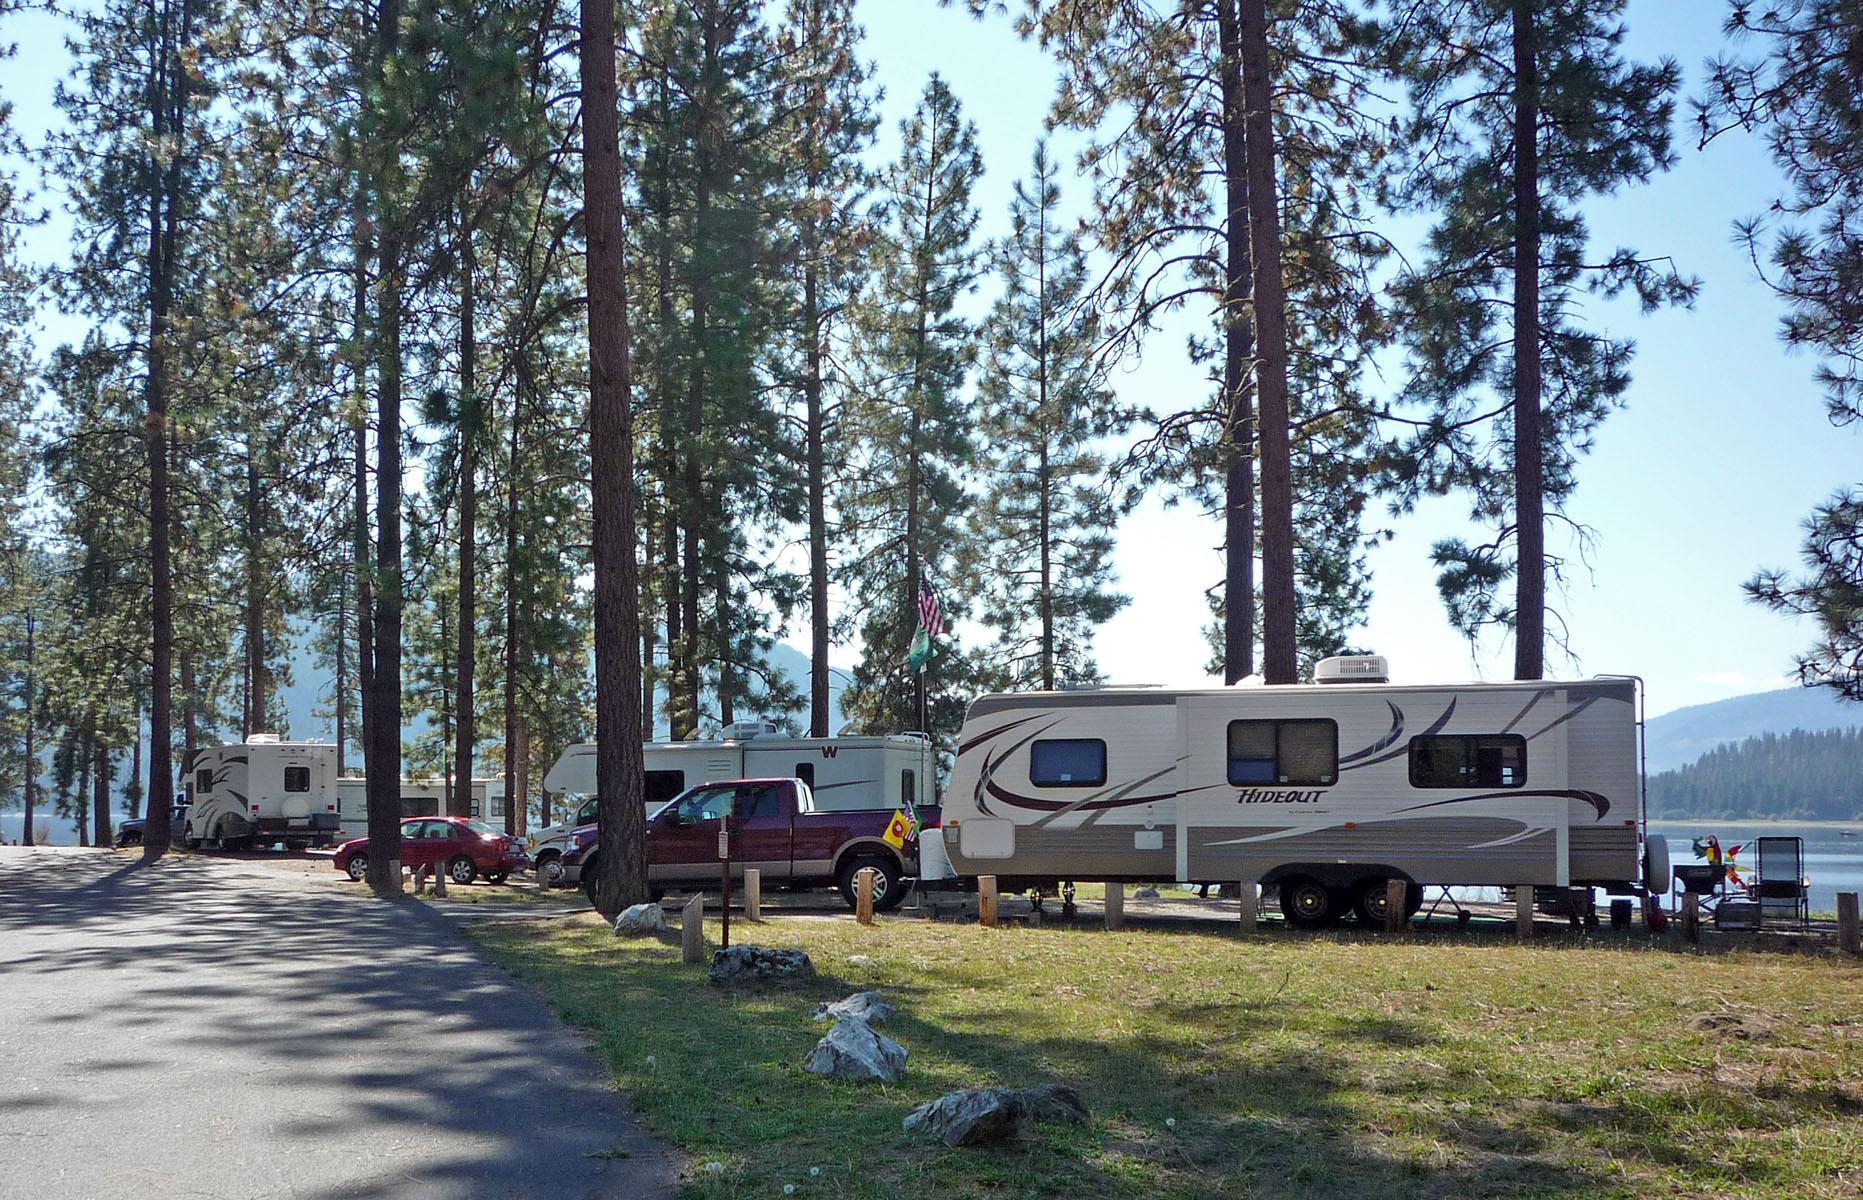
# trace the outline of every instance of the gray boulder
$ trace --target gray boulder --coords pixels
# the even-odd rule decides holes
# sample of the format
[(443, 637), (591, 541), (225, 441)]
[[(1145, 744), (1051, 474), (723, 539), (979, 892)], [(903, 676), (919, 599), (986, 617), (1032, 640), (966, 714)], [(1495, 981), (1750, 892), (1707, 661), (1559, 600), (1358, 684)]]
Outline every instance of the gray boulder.
[(1073, 1089), (1061, 1084), (1047, 1084), (1028, 1089), (990, 1088), (968, 1089), (951, 1093), (913, 1109), (901, 1123), (906, 1132), (926, 1135), (952, 1147), (983, 1145), (1016, 1137), (1027, 1124), (1037, 1120), (1086, 1121), (1089, 1114)]
[(815, 970), (807, 954), (797, 949), (779, 949), (750, 945), (740, 945), (718, 950), (714, 954), (708, 976), (710, 984), (721, 986), (752, 983), (779, 982), (814, 978)]
[(907, 1050), (898, 1043), (878, 1033), (859, 1017), (849, 1016), (838, 1020), (812, 1050), (805, 1061), (807, 1070), (827, 1078), (869, 1082), (897, 1082), (902, 1078), (907, 1058)]
[(658, 904), (644, 903), (629, 907), (619, 914), (614, 923), (613, 931), (616, 936), (658, 936), (668, 932), (668, 925), (663, 911)]
[(818, 1005), (813, 1014), (813, 1020), (820, 1022), (849, 1018), (859, 1019), (872, 1024), (882, 1023), (896, 1015), (897, 1009), (874, 992), (864, 991), (851, 995), (840, 1001)]

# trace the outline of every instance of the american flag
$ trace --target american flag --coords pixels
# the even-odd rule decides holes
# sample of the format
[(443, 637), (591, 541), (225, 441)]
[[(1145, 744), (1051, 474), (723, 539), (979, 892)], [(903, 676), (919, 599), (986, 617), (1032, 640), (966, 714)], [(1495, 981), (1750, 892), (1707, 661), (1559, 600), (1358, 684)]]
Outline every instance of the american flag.
[(933, 636), (938, 636), (947, 632), (948, 628), (943, 618), (938, 599), (926, 581), (921, 578), (918, 599), (919, 626)]

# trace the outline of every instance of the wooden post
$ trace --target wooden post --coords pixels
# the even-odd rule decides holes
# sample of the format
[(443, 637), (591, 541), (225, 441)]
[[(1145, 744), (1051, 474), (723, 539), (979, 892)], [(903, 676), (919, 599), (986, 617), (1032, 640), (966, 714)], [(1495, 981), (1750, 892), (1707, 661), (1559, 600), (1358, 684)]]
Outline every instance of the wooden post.
[(858, 923), (865, 925), (873, 925), (873, 893), (878, 873), (874, 868), (866, 867), (859, 870), (856, 875), (856, 915)]
[(1407, 899), (1407, 881), (1400, 877), (1390, 879), (1387, 883), (1385, 926), (1386, 932), (1395, 933), (1403, 931), (1408, 924)]
[(744, 876), (744, 903), (745, 919), (750, 922), (760, 922), (760, 869), (746, 868)]
[(1533, 935), (1534, 921), (1534, 888), (1530, 885), (1518, 885), (1515, 889), (1516, 893), (1517, 921), (1517, 935), (1522, 940), (1530, 940)]
[(682, 909), (682, 960), (686, 963), (701, 963), (705, 961), (702, 917), (703, 909), (703, 893), (692, 896)]
[(1843, 892), (1836, 895), (1837, 910), (1838, 944), (1842, 952), (1854, 955), (1860, 953), (1859, 938), (1859, 895), (1854, 892)]
[(1238, 883), (1238, 894), (1240, 901), (1239, 924), (1240, 930), (1245, 933), (1255, 933), (1258, 928), (1258, 894), (1257, 885), (1254, 880), (1245, 880)]
[(1681, 911), (1683, 937), (1686, 942), (1692, 945), (1700, 942), (1700, 903), (1693, 893), (1684, 892)]
[(997, 879), (994, 875), (978, 876), (979, 917), (980, 925), (987, 928), (994, 928), (997, 924), (997, 904), (998, 900)]
[(436, 897), (445, 898), (447, 894), (447, 876), (448, 866), (441, 864), (435, 864), (433, 871), (433, 893)]
[(1123, 928), (1125, 895), (1123, 883), (1108, 882), (1105, 886), (1104, 920), (1106, 929), (1113, 931)]

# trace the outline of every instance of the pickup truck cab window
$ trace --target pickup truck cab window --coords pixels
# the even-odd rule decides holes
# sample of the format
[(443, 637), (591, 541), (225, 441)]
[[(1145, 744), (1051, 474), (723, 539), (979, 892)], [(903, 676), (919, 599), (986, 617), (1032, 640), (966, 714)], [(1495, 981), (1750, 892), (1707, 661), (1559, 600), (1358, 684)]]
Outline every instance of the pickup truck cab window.
[(734, 786), (702, 787), (694, 790), (678, 801), (670, 810), (670, 815), (683, 823), (696, 823), (701, 821), (716, 820), (731, 812), (734, 806), (737, 790)]
[(783, 802), (785, 787), (779, 784), (758, 784), (745, 786), (739, 789), (740, 801), (737, 806), (737, 814), (741, 819), (764, 818), (779, 818), (784, 815)]

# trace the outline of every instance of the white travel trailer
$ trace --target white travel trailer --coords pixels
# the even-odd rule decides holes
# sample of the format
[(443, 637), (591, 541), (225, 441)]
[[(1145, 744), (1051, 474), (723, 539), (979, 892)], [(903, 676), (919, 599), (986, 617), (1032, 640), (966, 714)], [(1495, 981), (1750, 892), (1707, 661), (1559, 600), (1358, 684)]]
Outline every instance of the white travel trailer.
[(283, 741), (274, 734), (254, 733), (242, 744), (204, 748), (196, 755), (189, 780), (190, 804), (184, 843), (192, 847), (211, 840), (228, 849), (275, 843), (329, 845), (340, 836), (337, 794), (337, 753), (333, 744)]
[(968, 710), (942, 812), (945, 849), (958, 876), (994, 875), (1008, 891), (1075, 880), (1253, 883), (1278, 886), (1283, 912), (1297, 925), (1324, 926), (1350, 911), (1381, 924), (1388, 879), (1405, 878), (1413, 903), (1425, 885), (1591, 887), (1632, 894), (1668, 890), (1666, 845), (1644, 830), (1638, 683), (1630, 678), (1411, 686), (1388, 684), (1382, 658), (1361, 656), (1322, 662), (1314, 684), (1182, 691), (1138, 688), (983, 695)]
[[(400, 780), (398, 816), (402, 818), (418, 816), (441, 815), (445, 810), (446, 780), (439, 778), (404, 778)], [(339, 779), (336, 791), (342, 839), (362, 838), (368, 835), (368, 815), (365, 776), (352, 776)], [(504, 781), (502, 777), (472, 779), (470, 785), (468, 816), (485, 819), (495, 825), (502, 823), (503, 811)]]
[[(771, 722), (739, 722), (725, 728), (721, 740), (644, 743), (644, 801), (649, 813), (689, 788), (708, 782), (745, 778), (800, 778), (812, 791), (816, 811), (887, 810), (935, 802), (936, 758), (930, 741), (923, 733), (816, 738), (785, 735)], [(544, 777), (543, 788), (574, 806), (568, 818), (536, 833), (530, 851), (540, 873), (548, 877), (575, 827), (594, 820), (596, 786), (595, 743), (569, 745)]]

